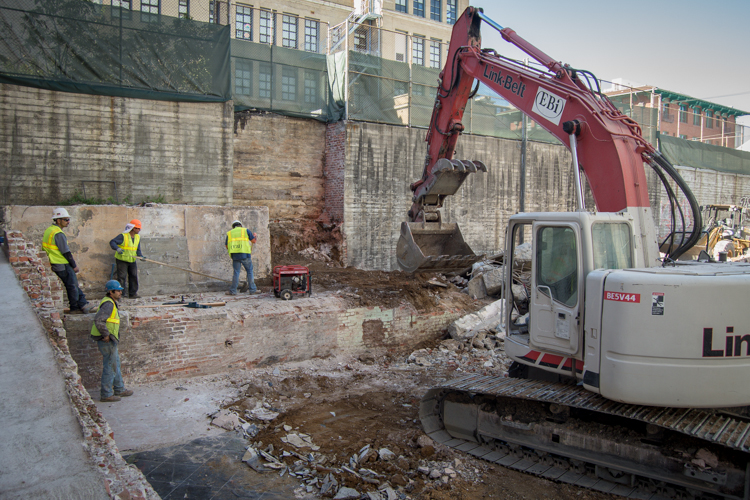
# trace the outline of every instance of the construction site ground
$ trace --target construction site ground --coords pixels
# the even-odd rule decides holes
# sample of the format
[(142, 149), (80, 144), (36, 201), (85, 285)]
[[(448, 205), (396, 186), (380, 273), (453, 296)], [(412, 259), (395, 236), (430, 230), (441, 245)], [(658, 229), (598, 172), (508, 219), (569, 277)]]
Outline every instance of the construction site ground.
[[(115, 403), (99, 403), (97, 388), (89, 390), (112, 427), (121, 454), (140, 468), (162, 498), (320, 498), (326, 481), (335, 480), (339, 493), (350, 487), (363, 498), (400, 498), (423, 499), (607, 499), (613, 496), (523, 474), (450, 449), (431, 441), (422, 431), (418, 419), (419, 400), (431, 385), (466, 372), (492, 373), (501, 378), (509, 366), (499, 339), (466, 346), (442, 335), (404, 351), (320, 359), (230, 371), (219, 375), (132, 386), (136, 394)], [(447, 282), (446, 277), (438, 274), (366, 271), (342, 267), (316, 252), (276, 253), (273, 264), (307, 264), (312, 270), (313, 291), (334, 291), (351, 301), (353, 307), (370, 306), (393, 307), (406, 300), (420, 310), (428, 310), (440, 300), (451, 300), (469, 314), (490, 303), (492, 299), (475, 300), (451, 283), (439, 287), (428, 282)], [(261, 474), (242, 462), (245, 445), (266, 452), (283, 463)], [(211, 416), (222, 410), (236, 419), (226, 430), (213, 425)], [(178, 473), (174, 457), (188, 455), (189, 467)], [(271, 282), (259, 282), (261, 290), (268, 292)], [(227, 438), (232, 446), (214, 444)], [(382, 496), (366, 496), (380, 489)], [(196, 457), (205, 462), (196, 466)]]

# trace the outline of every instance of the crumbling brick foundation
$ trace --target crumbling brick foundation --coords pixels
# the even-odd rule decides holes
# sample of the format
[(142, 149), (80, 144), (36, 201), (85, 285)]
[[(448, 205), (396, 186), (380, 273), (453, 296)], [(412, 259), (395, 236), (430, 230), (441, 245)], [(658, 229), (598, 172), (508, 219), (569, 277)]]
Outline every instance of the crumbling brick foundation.
[(66, 389), (70, 397), (73, 410), (82, 428), (84, 446), (96, 467), (103, 476), (104, 486), (112, 498), (136, 500), (158, 499), (159, 497), (138, 469), (127, 464), (121, 455), (114, 440), (111, 428), (97, 408), (86, 389), (69, 349), (68, 338), (61, 317), (63, 298), (62, 286), (59, 280), (49, 269), (49, 262), (44, 251), (26, 240), (20, 231), (6, 232), (7, 243), (6, 250), (11, 265), (47, 333), (52, 348), (65, 381)]

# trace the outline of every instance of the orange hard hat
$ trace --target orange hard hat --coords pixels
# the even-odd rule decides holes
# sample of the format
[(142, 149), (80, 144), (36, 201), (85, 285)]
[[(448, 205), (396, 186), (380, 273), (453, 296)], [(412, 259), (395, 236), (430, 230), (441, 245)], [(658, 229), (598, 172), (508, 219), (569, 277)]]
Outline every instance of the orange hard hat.
[(135, 228), (140, 229), (142, 228), (141, 223), (141, 221), (137, 219), (134, 219), (130, 221), (130, 225), (131, 223)]

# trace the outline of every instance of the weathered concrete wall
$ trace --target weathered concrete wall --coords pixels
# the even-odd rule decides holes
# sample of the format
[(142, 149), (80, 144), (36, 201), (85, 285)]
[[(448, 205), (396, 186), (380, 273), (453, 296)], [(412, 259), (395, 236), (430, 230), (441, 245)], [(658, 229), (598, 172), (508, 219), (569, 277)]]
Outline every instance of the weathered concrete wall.
[(156, 199), (161, 195), (165, 201), (197, 204), (232, 204), (233, 134), (233, 103), (182, 103), (64, 93), (4, 84), (0, 84), (0, 204), (57, 204), (78, 192), (90, 198), (112, 199), (121, 202), (127, 199), (132, 203)]
[(323, 167), (325, 159), (325, 144), (326, 125), (317, 121), (266, 114), (254, 114), (245, 112), (237, 114), (235, 124), (233, 190), (234, 205), (268, 206), (270, 220), (318, 219), (324, 208), (324, 184)]
[[(222, 372), (231, 367), (254, 367), (285, 361), (295, 361), (340, 354), (359, 354), (367, 351), (377, 354), (410, 348), (425, 340), (432, 338), (460, 316), (460, 312), (447, 305), (436, 311), (426, 312), (403, 306), (396, 309), (362, 308), (347, 309), (346, 301), (332, 295), (299, 299), (289, 302), (275, 300), (259, 300), (228, 303), (226, 307), (206, 309), (171, 308), (149, 309), (128, 308), (130, 328), (122, 335), (120, 350), (123, 375), (127, 382), (143, 382)], [(66, 316), (64, 321), (72, 357), (78, 364), (80, 374), (86, 387), (97, 387), (101, 373), (101, 356), (90, 338), (91, 315), (85, 316)]]
[[(259, 236), (253, 250), (254, 272), (257, 280), (270, 277), (271, 269), (267, 207), (235, 207), (160, 205), (149, 207), (135, 207), (111, 205), (94, 206), (93, 205), (67, 207), (72, 219), (70, 225), (65, 231), (71, 250), (81, 270), (78, 276), (83, 292), (101, 292), (105, 282), (109, 279), (115, 254), (108, 242), (123, 230), (130, 219), (139, 218), (144, 226), (141, 232), (141, 246), (144, 256), (150, 259), (224, 279), (231, 280), (232, 273), (231, 262), (224, 245), (224, 240), (233, 220), (237, 219)], [(228, 288), (229, 284), (194, 274), (146, 262), (138, 262), (141, 294), (172, 294), (199, 290)], [(40, 249), (43, 233), (51, 223), (52, 206), (13, 206), (3, 208), (6, 232), (21, 231), (29, 241), (37, 243)]]
[[(365, 123), (348, 122), (347, 127), (346, 162), (344, 201), (344, 232), (346, 237), (348, 264), (365, 269), (397, 270), (396, 248), (401, 222), (406, 220), (406, 213), (411, 205), (410, 183), (421, 178), (426, 148), (424, 130)], [(488, 173), (471, 174), (456, 194), (447, 200), (443, 215), (445, 222), (458, 222), (467, 243), (478, 253), (493, 253), (502, 247), (507, 218), (519, 210), (520, 160), (520, 142), (477, 136), (463, 135), (458, 143), (455, 159), (482, 160), (488, 167)], [(574, 196), (569, 153), (564, 147), (538, 143), (529, 143), (526, 185), (526, 211), (561, 211), (574, 209)]]

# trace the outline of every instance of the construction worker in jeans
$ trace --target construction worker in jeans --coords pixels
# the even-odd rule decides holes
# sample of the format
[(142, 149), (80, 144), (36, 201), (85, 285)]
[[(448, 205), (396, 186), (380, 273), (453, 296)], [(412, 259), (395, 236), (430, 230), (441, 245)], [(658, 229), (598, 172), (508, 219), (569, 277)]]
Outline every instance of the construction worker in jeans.
[(134, 391), (125, 389), (120, 368), (120, 361), (118, 349), (120, 318), (116, 302), (121, 298), (124, 289), (117, 280), (110, 280), (105, 284), (107, 293), (100, 303), (91, 330), (91, 335), (97, 342), (99, 350), (103, 356), (103, 367), (101, 381), (101, 389), (100, 398), (102, 402), (111, 402), (120, 401), (121, 397), (131, 396)]
[(52, 270), (64, 284), (68, 297), (70, 309), (70, 314), (83, 314), (89, 312), (91, 306), (87, 301), (85, 295), (79, 286), (76, 275), (80, 271), (68, 246), (66, 236), (62, 230), (70, 224), (70, 216), (65, 208), (56, 208), (52, 214), (53, 225), (46, 229), (43, 236), (42, 246), (49, 258)]
[(137, 293), (139, 288), (136, 258), (145, 258), (141, 252), (140, 241), (141, 221), (137, 219), (133, 219), (127, 224), (123, 233), (118, 235), (110, 241), (110, 246), (115, 252), (117, 279), (124, 288), (127, 280), (128, 290), (128, 297), (132, 299), (138, 297)]
[(253, 267), (251, 256), (252, 246), (256, 241), (256, 235), (248, 229), (243, 228), (240, 221), (236, 220), (232, 224), (232, 229), (227, 234), (225, 245), (232, 259), (233, 269), (233, 277), (230, 291), (225, 294), (230, 295), (236, 295), (239, 282), (239, 278), (242, 266), (246, 271), (250, 295), (260, 293), (254, 282)]

